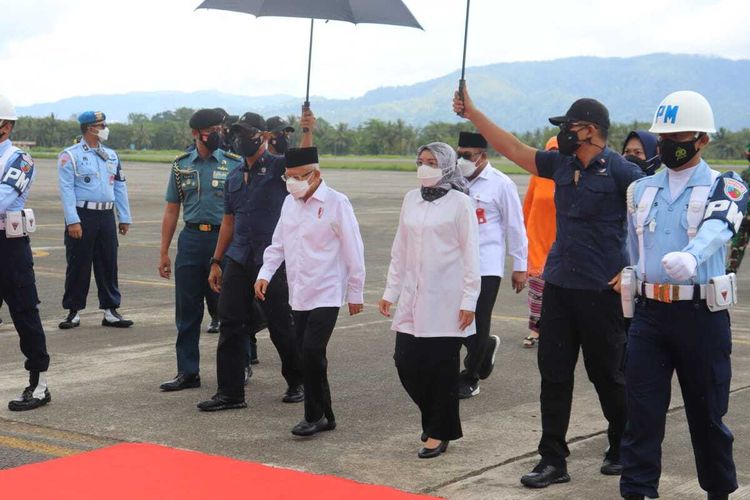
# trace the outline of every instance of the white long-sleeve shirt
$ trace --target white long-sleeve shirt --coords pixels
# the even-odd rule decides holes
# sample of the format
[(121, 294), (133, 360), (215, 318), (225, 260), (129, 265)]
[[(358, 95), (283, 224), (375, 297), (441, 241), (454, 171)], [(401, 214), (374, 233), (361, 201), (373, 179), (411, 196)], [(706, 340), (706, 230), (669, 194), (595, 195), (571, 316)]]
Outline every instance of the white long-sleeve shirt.
[(469, 183), (470, 197), (474, 200), (479, 229), (480, 271), (482, 276), (498, 276), (503, 277), (506, 252), (513, 258), (513, 271), (527, 271), (528, 241), (523, 219), (523, 212), (516, 185), (508, 176), (495, 169), (488, 163), (479, 175)]
[(473, 202), (468, 196), (455, 190), (432, 202), (424, 201), (418, 188), (407, 193), (402, 206), (399, 224), (393, 244), (385, 291), (383, 298), (392, 303), (397, 302), (392, 323), (392, 330), (420, 337), (464, 337), (475, 333), (475, 327), (473, 323), (463, 331), (459, 329), (459, 310), (474, 311), (481, 286), (481, 278), (479, 266), (478, 226)]
[(264, 262), (257, 279), (269, 280), (285, 260), (289, 292), (290, 307), (296, 311), (307, 311), (321, 307), (341, 307), (344, 302), (362, 304), (365, 278), (364, 248), (357, 221), (351, 204), (346, 196), (328, 187), (325, 182), (321, 182), (317, 189), (307, 201), (289, 196), (284, 201), (279, 219), (272, 238), (272, 244), (264, 251)]

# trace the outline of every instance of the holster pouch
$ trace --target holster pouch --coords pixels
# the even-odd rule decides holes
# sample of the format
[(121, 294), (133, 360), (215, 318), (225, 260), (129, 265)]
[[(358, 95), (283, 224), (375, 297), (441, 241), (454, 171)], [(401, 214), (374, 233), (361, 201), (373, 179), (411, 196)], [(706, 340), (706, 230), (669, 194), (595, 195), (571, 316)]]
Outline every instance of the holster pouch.
[(22, 209), (23, 228), (26, 233), (35, 233), (37, 225), (33, 210), (34, 209)]
[(631, 265), (622, 270), (620, 282), (620, 291), (623, 314), (624, 318), (632, 318), (634, 314), (634, 308), (637, 284), (635, 269)]
[(714, 312), (726, 310), (738, 302), (737, 291), (736, 276), (734, 272), (729, 274), (709, 279), (706, 292), (706, 303), (709, 311)]
[(22, 213), (21, 211), (6, 211), (6, 238), (17, 238), (22, 237), (26, 235), (24, 228)]

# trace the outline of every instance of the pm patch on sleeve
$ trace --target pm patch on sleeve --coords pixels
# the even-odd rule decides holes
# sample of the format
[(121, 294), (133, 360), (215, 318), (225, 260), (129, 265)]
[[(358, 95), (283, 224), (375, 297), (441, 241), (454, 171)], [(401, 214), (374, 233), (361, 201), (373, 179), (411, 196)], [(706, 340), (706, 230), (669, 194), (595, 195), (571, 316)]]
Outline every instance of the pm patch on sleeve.
[(748, 199), (748, 188), (735, 173), (729, 172), (724, 174), (717, 180), (715, 188), (709, 199), (704, 216), (704, 220), (715, 219), (726, 221), (734, 235), (739, 229), (747, 209)]
[(27, 161), (20, 155), (17, 160), (7, 169), (0, 182), (14, 188), (20, 196), (28, 188), (32, 178), (34, 168), (33, 163)]

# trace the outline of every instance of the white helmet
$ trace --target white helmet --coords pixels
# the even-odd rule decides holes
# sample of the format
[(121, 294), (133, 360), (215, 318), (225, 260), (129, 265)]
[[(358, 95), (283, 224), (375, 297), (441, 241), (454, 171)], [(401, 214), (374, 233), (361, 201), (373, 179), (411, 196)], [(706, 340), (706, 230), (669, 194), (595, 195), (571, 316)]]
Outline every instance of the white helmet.
[(655, 133), (698, 132), (712, 133), (716, 132), (712, 108), (704, 96), (694, 91), (678, 91), (670, 94), (662, 100), (654, 116), (652, 125), (649, 131)]
[(14, 106), (8, 98), (0, 94), (0, 120), (9, 120), (14, 121), (18, 120)]

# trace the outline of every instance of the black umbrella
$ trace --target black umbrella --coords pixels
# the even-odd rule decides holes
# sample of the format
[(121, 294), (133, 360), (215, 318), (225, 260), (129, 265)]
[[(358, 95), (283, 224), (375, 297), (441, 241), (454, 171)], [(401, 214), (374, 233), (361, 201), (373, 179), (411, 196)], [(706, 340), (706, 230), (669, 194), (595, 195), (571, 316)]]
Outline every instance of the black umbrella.
[(358, 24), (366, 23), (412, 27), (422, 29), (421, 26), (401, 0), (204, 0), (197, 8), (225, 10), (250, 14), (259, 17), (265, 16), (310, 18), (310, 37), (308, 59), (307, 84), (304, 108), (309, 108), (310, 69), (311, 65), (314, 19), (343, 21)]

